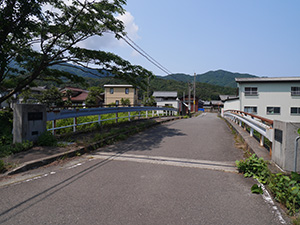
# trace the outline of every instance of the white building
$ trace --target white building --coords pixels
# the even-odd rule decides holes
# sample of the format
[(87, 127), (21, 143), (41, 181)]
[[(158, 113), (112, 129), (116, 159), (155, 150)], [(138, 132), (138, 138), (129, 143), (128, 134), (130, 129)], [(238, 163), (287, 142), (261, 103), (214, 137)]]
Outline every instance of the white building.
[(295, 122), (300, 122), (300, 77), (280, 77), (276, 78), (235, 78), (238, 86), (239, 99), (230, 99), (225, 101), (224, 110), (233, 109), (255, 114), (259, 116), (273, 120), (277, 120)]
[(153, 96), (154, 97), (158, 107), (164, 107), (169, 106), (178, 109), (179, 105), (177, 98), (177, 92), (169, 91), (154, 91)]

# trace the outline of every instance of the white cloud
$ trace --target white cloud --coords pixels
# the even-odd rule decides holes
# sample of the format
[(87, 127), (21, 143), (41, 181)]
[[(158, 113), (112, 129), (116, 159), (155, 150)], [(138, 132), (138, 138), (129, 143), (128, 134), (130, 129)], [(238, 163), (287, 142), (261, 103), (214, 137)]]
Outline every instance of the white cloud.
[[(81, 47), (97, 50), (104, 49), (102, 48), (108, 49), (127, 46), (125, 42), (122, 40), (117, 40), (113, 34), (105, 33), (102, 37), (96, 36), (90, 38), (78, 44)], [(138, 35), (138, 26), (135, 24), (134, 19), (130, 12), (126, 11), (124, 15), (118, 15), (116, 18), (120, 20), (124, 23), (125, 29), (125, 31), (130, 38), (135, 41), (136, 40), (140, 38)]]

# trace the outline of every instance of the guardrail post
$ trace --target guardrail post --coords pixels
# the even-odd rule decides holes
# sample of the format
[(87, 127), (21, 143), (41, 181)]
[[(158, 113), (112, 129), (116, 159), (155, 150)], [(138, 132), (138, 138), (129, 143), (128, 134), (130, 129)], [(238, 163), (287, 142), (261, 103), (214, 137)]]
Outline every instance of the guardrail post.
[(98, 115), (98, 123), (100, 127), (101, 125), (101, 115)]
[(73, 120), (73, 132), (76, 132), (77, 121), (77, 117), (74, 117)]
[(154, 117), (154, 110), (152, 110), (152, 117)]
[[(53, 120), (52, 123), (52, 128), (56, 128), (56, 120)], [(52, 134), (55, 135), (56, 134), (56, 130), (52, 130)]]
[(253, 130), (254, 132), (253, 128), (250, 128), (250, 136), (253, 137)]
[(264, 136), (262, 135), (260, 135), (260, 146), (263, 146), (264, 144)]
[(148, 118), (148, 111), (146, 111), (146, 118)]
[(242, 121), (239, 121), (239, 126), (242, 127)]
[(128, 112), (128, 121), (131, 121), (131, 114), (132, 113)]

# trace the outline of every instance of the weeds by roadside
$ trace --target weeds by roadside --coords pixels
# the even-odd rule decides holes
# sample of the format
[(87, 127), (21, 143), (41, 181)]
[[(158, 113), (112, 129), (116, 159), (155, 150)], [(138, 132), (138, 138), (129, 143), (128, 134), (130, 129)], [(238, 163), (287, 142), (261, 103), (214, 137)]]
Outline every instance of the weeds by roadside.
[[(298, 214), (300, 209), (300, 174), (293, 172), (291, 174), (287, 174), (279, 173), (275, 174), (271, 173), (268, 167), (268, 162), (261, 158), (257, 158), (255, 153), (248, 158), (244, 160), (236, 161), (239, 172), (243, 173), (245, 177), (252, 177), (256, 179), (263, 184), (265, 184), (274, 196), (275, 200), (281, 203), (287, 208), (289, 215), (293, 216)], [(255, 193), (262, 193), (256, 188), (260, 187), (252, 187)]]

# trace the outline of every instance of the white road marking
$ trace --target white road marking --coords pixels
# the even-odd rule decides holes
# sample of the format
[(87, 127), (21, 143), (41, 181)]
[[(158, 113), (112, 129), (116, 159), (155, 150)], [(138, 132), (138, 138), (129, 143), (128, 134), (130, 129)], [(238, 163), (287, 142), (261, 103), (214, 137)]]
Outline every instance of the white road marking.
[(103, 152), (99, 152), (92, 155), (95, 158), (103, 159), (107, 160), (128, 161), (143, 163), (149, 163), (154, 164), (167, 165), (181, 167), (186, 167), (203, 169), (218, 170), (218, 171), (231, 172), (237, 173), (238, 172), (235, 166), (235, 162), (223, 162), (203, 160), (188, 159), (182, 158), (163, 157), (157, 156), (138, 155), (130, 154), (115, 153)]
[(260, 185), (263, 191), (263, 192), (262, 196), (266, 203), (270, 205), (273, 210), (272, 211), (278, 218), (281, 223), (282, 224), (286, 224), (286, 222), (283, 218), (280, 211), (279, 211), (278, 207), (277, 207), (272, 199), (272, 198), (267, 190), (264, 185), (257, 180), (257, 181)]

